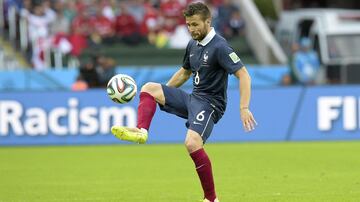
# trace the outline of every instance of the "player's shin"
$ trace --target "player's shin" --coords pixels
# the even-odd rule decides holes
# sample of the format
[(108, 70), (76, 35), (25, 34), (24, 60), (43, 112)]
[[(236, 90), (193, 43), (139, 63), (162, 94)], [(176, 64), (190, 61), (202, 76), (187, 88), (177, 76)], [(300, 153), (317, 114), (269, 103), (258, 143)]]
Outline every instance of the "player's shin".
[(190, 154), (190, 155), (195, 164), (196, 168), (204, 193), (206, 199), (210, 201), (214, 201), (216, 198), (215, 188), (214, 183), (211, 162), (203, 148), (200, 149)]
[(140, 102), (138, 108), (138, 119), (137, 128), (141, 129), (142, 128), (148, 130), (149, 130), (150, 125), (153, 117), (156, 110), (156, 102), (153, 96), (150, 94), (146, 92), (141, 92), (140, 95)]

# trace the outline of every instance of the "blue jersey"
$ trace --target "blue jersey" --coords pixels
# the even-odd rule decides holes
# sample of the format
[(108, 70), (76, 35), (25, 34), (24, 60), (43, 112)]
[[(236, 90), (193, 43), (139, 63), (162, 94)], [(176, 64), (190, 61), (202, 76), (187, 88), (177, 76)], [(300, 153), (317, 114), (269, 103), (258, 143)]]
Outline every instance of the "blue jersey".
[(205, 100), (210, 103), (219, 114), (217, 115), (221, 117), (226, 109), (227, 97), (228, 75), (234, 73), (238, 70), (243, 67), (243, 65), (240, 59), (224, 38), (215, 33), (214, 28), (200, 43), (191, 39), (187, 46), (183, 61), (183, 68), (191, 70), (193, 74), (193, 95)]

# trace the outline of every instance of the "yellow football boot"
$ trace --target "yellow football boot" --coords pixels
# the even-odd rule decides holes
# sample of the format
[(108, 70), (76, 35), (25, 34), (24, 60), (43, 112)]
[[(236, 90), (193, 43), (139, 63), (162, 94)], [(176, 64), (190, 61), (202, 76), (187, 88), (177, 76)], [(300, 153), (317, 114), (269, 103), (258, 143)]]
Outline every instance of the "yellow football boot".
[(111, 131), (114, 136), (121, 140), (128, 141), (140, 144), (145, 144), (148, 138), (148, 134), (146, 130), (142, 129), (125, 127), (121, 126), (112, 126)]

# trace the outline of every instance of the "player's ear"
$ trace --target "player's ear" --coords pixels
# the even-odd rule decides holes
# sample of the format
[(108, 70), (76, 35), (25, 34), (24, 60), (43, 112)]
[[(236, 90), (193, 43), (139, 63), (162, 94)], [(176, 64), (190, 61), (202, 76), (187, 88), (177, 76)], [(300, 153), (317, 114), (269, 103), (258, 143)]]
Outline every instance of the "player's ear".
[(206, 24), (211, 25), (211, 21), (212, 20), (208, 19), (206, 20)]

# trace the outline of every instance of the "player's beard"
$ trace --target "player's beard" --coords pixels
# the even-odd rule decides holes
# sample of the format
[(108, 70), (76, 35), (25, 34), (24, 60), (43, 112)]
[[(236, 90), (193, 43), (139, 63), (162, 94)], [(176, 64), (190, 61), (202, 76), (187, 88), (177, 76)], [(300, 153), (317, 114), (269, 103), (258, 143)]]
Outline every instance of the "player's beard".
[(198, 30), (200, 31), (195, 31), (191, 33), (192, 38), (197, 41), (201, 41), (205, 38), (207, 34), (207, 29), (205, 25), (203, 28), (204, 29)]

